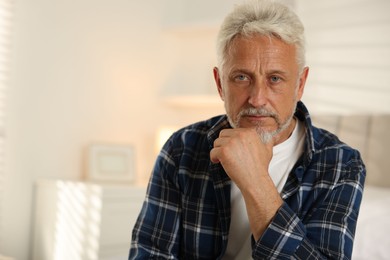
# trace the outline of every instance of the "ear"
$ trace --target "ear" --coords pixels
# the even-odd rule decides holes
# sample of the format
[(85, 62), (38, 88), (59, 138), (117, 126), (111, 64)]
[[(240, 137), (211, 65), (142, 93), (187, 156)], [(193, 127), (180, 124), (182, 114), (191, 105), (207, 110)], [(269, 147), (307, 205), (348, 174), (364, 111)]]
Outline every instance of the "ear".
[(309, 71), (309, 67), (304, 67), (304, 68), (300, 76), (299, 80), (299, 84), (297, 92), (297, 97), (300, 101), (303, 94), (305, 86)]
[(224, 95), (221, 82), (221, 76), (217, 67), (214, 67), (213, 72), (214, 78), (217, 88), (220, 97), (224, 102)]

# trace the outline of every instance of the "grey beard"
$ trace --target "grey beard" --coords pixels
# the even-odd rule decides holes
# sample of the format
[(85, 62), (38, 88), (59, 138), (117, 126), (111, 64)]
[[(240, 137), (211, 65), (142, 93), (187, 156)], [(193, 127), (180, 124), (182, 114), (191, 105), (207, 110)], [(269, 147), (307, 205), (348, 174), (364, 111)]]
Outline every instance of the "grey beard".
[(276, 130), (272, 131), (266, 131), (262, 130), (260, 125), (255, 126), (258, 135), (262, 142), (265, 144), (269, 143), (276, 136), (283, 131), (287, 129), (291, 122), (293, 118), (296, 109), (296, 105), (295, 105), (291, 115), (283, 123), (277, 114), (264, 108), (249, 108), (241, 110), (237, 117), (237, 118), (234, 122), (228, 114), (228, 120), (230, 124), (233, 128), (240, 128), (240, 121), (243, 116), (251, 115), (268, 116), (274, 118), (278, 126)]

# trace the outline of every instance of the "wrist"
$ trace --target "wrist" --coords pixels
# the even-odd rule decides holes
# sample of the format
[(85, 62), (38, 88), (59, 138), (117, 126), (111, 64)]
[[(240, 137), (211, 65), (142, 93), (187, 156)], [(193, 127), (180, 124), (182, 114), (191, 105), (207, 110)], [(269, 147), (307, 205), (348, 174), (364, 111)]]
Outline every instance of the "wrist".
[(264, 178), (259, 178), (259, 181), (255, 182), (252, 182), (252, 184), (248, 185), (241, 190), (246, 205), (248, 217), (250, 223), (253, 236), (255, 240), (259, 239), (269, 225), (281, 206), (283, 205), (283, 201), (281, 197), (269, 176)]

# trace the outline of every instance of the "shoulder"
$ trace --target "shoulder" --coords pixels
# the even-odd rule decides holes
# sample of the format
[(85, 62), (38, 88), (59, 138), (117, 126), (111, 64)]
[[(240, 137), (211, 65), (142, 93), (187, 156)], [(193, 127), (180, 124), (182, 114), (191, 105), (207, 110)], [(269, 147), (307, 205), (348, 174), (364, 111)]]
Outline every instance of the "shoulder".
[(330, 161), (329, 163), (334, 163), (334, 160), (341, 161), (347, 164), (349, 160), (355, 160), (362, 164), (361, 157), (359, 151), (353, 148), (339, 139), (336, 135), (324, 129), (319, 128), (313, 125), (312, 122), (311, 117), (307, 109), (303, 103), (299, 102), (297, 107), (296, 114), (297, 118), (303, 122), (305, 126), (306, 130), (306, 145), (305, 149), (309, 158), (319, 160), (317, 156), (321, 156), (322, 163)]
[(326, 130), (312, 126), (312, 130), (315, 154), (323, 154), (327, 155), (328, 160), (335, 159), (333, 160), (342, 161), (346, 165), (355, 162), (363, 164), (360, 153), (358, 150), (350, 146), (342, 141), (334, 134)]
[(202, 140), (206, 141), (212, 133), (214, 128), (218, 128), (219, 125), (224, 124), (223, 122), (227, 119), (225, 115), (220, 115), (206, 120), (197, 122), (189, 125), (178, 130), (172, 134), (168, 141), (174, 146), (183, 146), (181, 145), (190, 146), (194, 145)]
[(212, 143), (212, 136), (215, 128), (221, 128), (225, 125), (226, 117), (225, 115), (218, 115), (220, 116), (213, 117), (209, 119), (197, 122), (184, 127), (178, 130), (171, 135), (163, 147), (162, 151), (172, 155), (173, 156), (177, 156), (183, 154), (184, 151), (188, 152), (195, 151), (201, 151), (207, 149)]
[(202, 134), (206, 134), (213, 128), (220, 124), (226, 119), (226, 115), (219, 115), (206, 120), (200, 121), (189, 125), (180, 129), (175, 133), (181, 135), (182, 134), (188, 132), (192, 132)]
[(342, 178), (351, 178), (359, 182), (364, 180), (366, 170), (360, 152), (356, 149), (350, 146), (341, 140), (334, 134), (324, 129), (319, 128), (313, 125), (311, 119), (310, 115), (303, 103), (299, 103), (296, 114), (297, 118), (304, 123), (306, 130), (305, 155), (302, 162), (307, 171), (315, 174), (306, 175), (307, 178), (309, 176), (319, 178), (332, 179), (331, 183), (336, 183)]
[(366, 169), (360, 153), (357, 149), (355, 149), (343, 142), (335, 135), (323, 129), (312, 127), (313, 137), (315, 144), (315, 150), (312, 156), (311, 161), (308, 167), (308, 172), (315, 174), (310, 177), (311, 173), (305, 176), (310, 179), (314, 176), (319, 179), (315, 181), (312, 179), (313, 183), (318, 182), (324, 187), (334, 188), (341, 185), (348, 189), (354, 187), (361, 191), (366, 177)]
[(154, 175), (160, 176), (164, 176), (165, 179), (169, 179), (179, 187), (183, 187), (191, 183), (194, 175), (207, 173), (206, 172), (209, 166), (210, 151), (213, 145), (213, 141), (210, 139), (210, 135), (216, 127), (224, 124), (226, 116), (217, 116), (203, 121), (197, 122), (182, 128), (173, 133), (164, 145), (159, 154), (154, 169)]

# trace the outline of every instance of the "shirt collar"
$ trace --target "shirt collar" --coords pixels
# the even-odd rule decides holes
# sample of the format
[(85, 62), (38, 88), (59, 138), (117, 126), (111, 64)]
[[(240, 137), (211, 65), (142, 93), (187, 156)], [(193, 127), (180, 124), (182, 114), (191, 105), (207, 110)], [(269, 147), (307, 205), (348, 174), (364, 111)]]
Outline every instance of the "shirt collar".
[(213, 147), (213, 144), (216, 139), (218, 138), (220, 131), (227, 128), (231, 128), (230, 123), (229, 123), (226, 115), (221, 115), (223, 116), (219, 116), (219, 118), (213, 126), (212, 126), (207, 134), (207, 137), (209, 144), (210, 151)]
[(307, 165), (311, 160), (316, 149), (315, 146), (312, 121), (308, 110), (304, 104), (300, 100), (297, 104), (297, 106), (295, 114), (296, 118), (304, 123), (305, 129), (306, 139), (305, 143), (304, 156), (304, 165)]

